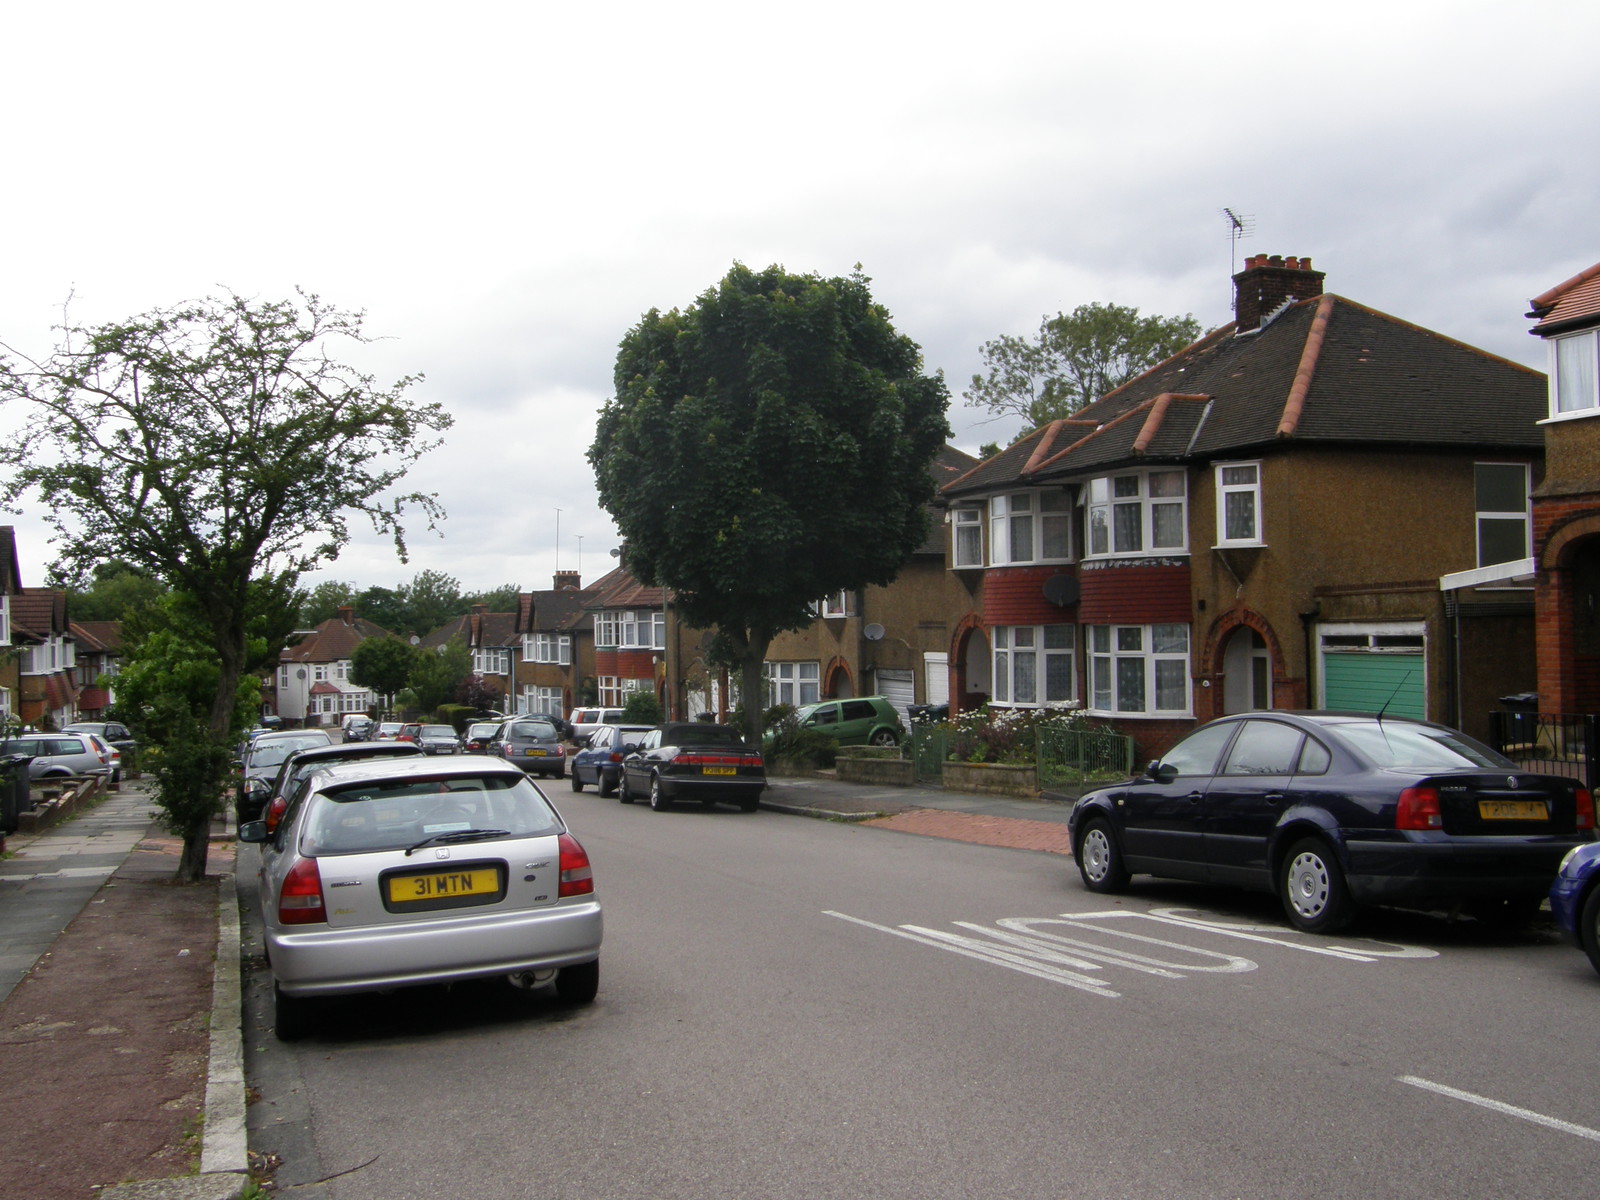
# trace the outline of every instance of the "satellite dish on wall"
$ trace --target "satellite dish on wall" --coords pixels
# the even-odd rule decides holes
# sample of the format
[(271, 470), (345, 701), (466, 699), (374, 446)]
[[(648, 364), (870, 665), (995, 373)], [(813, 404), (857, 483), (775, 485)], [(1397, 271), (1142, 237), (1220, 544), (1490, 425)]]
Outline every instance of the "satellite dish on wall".
[(306, 671), (303, 667), (296, 670), (296, 677), (302, 680), (306, 678)]
[(863, 635), (867, 641), (877, 641), (882, 639), (885, 635), (885, 630), (884, 626), (875, 622), (867, 625), (863, 631)]
[(1079, 582), (1076, 576), (1062, 573), (1052, 576), (1043, 584), (1043, 593), (1046, 599), (1060, 607), (1070, 607), (1078, 602), (1080, 594)]

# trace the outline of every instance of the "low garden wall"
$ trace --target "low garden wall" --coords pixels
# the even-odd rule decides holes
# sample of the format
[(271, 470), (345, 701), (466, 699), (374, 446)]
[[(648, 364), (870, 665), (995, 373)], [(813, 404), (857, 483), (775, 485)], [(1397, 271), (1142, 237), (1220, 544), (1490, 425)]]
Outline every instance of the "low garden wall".
[(947, 760), (942, 766), (942, 786), (947, 790), (980, 794), (1033, 798), (1037, 798), (1039, 791), (1037, 767), (1033, 764), (967, 763)]
[(914, 782), (914, 764), (907, 759), (858, 755), (847, 755), (841, 752), (836, 759), (835, 768), (836, 778), (842, 782), (876, 785), (910, 787)]

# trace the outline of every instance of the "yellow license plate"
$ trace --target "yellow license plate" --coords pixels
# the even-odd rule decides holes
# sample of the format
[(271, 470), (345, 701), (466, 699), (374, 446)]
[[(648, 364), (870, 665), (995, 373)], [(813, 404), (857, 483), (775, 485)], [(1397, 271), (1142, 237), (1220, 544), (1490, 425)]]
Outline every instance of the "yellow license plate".
[(391, 877), (388, 882), (390, 902), (396, 904), (492, 894), (499, 890), (498, 870), (490, 867), (473, 869)]
[(1481, 820), (1547, 820), (1549, 814), (1545, 803), (1541, 801), (1532, 801), (1480, 800), (1478, 803)]
[(548, 752), (542, 748), (529, 748), (524, 752), (528, 756), (545, 756)]
[(737, 773), (737, 768), (725, 766), (703, 766), (702, 771), (703, 775), (712, 776), (735, 776)]

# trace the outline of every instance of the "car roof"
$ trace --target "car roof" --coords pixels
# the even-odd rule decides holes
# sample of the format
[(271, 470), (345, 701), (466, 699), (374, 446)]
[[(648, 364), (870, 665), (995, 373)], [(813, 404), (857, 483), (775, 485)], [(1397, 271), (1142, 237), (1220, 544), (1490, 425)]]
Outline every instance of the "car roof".
[(424, 757), (424, 751), (410, 742), (358, 742), (309, 747), (292, 756), (297, 765), (322, 760), (342, 761), (373, 757)]
[(388, 779), (487, 776), (505, 776), (514, 779), (526, 779), (527, 775), (519, 766), (492, 757), (476, 756), (419, 756), (406, 755), (393, 759), (370, 759), (330, 764), (319, 773), (341, 783)]
[(262, 733), (253, 740), (258, 744), (265, 742), (273, 743), (297, 738), (318, 737), (332, 741), (326, 731), (319, 729), (297, 729), (293, 730), (279, 730)]

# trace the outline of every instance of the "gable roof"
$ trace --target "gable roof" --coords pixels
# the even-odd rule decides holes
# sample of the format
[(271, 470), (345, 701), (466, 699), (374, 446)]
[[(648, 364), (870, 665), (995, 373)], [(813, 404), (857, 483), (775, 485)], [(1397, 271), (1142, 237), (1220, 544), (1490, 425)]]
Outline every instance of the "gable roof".
[(1235, 324), (1227, 324), (1071, 416), (1036, 430), (945, 487), (946, 498), (1147, 462), (1210, 461), (1292, 443), (1374, 447), (1543, 448), (1543, 433), (1537, 423), (1548, 414), (1545, 375), (1331, 293), (1291, 303), (1263, 327), (1237, 335)]
[(120, 621), (109, 620), (105, 621), (69, 621), (69, 631), (78, 644), (80, 653), (119, 654), (121, 647), (121, 636)]
[(1536, 297), (1530, 303), (1531, 311), (1526, 315), (1540, 320), (1528, 331), (1534, 335), (1547, 336), (1567, 330), (1600, 323), (1600, 262)]
[(312, 633), (294, 645), (286, 647), (280, 652), (280, 662), (335, 662), (349, 660), (356, 645), (370, 638), (378, 637), (387, 638), (397, 636), (367, 619), (341, 614), (319, 624)]
[(483, 613), (473, 612), (449, 621), (420, 640), (420, 646), (430, 648), (447, 644), (458, 635), (469, 648), (502, 648), (516, 645), (521, 639), (516, 629), (517, 613)]
[(9, 604), (13, 639), (20, 633), (26, 639), (40, 643), (53, 635), (63, 635), (68, 631), (67, 596), (65, 591), (47, 588), (24, 588), (10, 596)]

